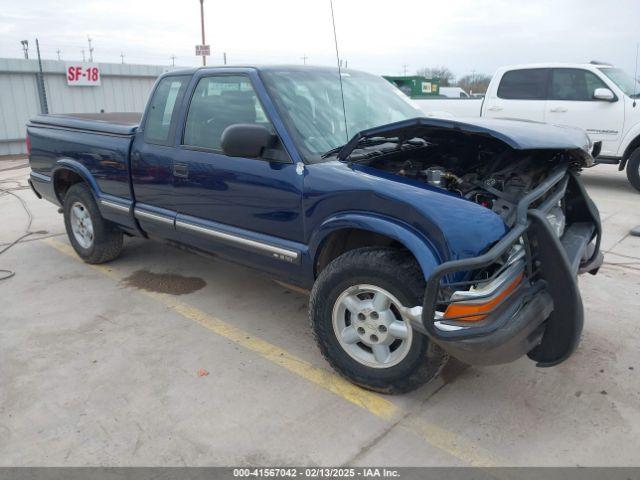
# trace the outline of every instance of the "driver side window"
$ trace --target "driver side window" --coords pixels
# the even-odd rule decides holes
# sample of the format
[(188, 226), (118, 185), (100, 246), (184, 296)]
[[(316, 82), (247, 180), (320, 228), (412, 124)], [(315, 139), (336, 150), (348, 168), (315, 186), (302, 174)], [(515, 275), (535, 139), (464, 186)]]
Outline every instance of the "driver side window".
[(259, 124), (273, 130), (269, 121), (266, 116), (248, 77), (240, 75), (223, 75), (203, 78), (198, 82), (189, 107), (184, 134), (183, 144), (198, 147), (220, 151), (221, 135), (228, 126), (235, 124)]
[(595, 89), (600, 88), (607, 88), (603, 81), (587, 70), (577, 69), (562, 69), (558, 68), (552, 70), (551, 89), (550, 99), (554, 100), (577, 101), (592, 101)]

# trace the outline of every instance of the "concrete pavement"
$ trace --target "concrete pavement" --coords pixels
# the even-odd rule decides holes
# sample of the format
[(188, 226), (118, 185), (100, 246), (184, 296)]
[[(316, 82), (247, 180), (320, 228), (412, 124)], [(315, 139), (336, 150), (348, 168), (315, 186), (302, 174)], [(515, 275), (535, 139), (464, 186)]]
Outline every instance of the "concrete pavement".
[[(9, 189), (24, 201), (33, 219), (29, 230), (38, 231), (0, 255), (0, 268), (14, 271), (16, 276), (0, 282), (0, 466), (35, 465), (496, 465), (637, 465), (640, 436), (640, 328), (637, 311), (640, 306), (640, 238), (628, 236), (628, 229), (640, 223), (639, 195), (628, 186), (625, 176), (610, 166), (599, 166), (584, 173), (585, 181), (603, 216), (605, 263), (599, 275), (580, 277), (586, 312), (585, 332), (576, 355), (558, 367), (539, 370), (526, 358), (504, 366), (465, 368), (452, 362), (440, 380), (408, 395), (392, 397), (373, 394), (347, 384), (334, 374), (315, 347), (307, 321), (307, 296), (287, 290), (255, 271), (138, 239), (128, 240), (122, 257), (107, 265), (92, 268), (71, 255), (61, 218), (53, 205), (38, 199), (24, 186), (28, 173), (24, 160), (0, 161), (0, 188)], [(16, 197), (0, 192), (0, 244), (6, 245), (25, 233), (29, 217)]]

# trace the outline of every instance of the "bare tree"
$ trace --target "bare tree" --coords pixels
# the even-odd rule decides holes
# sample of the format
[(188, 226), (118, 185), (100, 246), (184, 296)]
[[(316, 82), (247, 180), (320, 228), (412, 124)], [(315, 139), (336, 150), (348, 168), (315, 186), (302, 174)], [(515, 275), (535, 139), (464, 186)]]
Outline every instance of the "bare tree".
[(444, 66), (439, 67), (423, 68), (417, 70), (416, 74), (427, 78), (436, 79), (436, 78), (440, 80), (440, 86), (449, 86), (453, 84), (455, 79), (454, 75), (448, 68)]
[(478, 74), (474, 73), (472, 74), (466, 75), (460, 78), (457, 83), (457, 86), (470, 93), (485, 93), (489, 84), (491, 80), (491, 76), (483, 74)]

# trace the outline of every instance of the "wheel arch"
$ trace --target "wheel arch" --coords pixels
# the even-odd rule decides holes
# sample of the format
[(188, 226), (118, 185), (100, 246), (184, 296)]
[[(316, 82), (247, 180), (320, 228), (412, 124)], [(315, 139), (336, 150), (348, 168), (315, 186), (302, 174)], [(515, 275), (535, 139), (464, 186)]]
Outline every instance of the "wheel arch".
[(419, 265), (425, 278), (429, 276), (432, 270), (440, 263), (433, 247), (427, 239), (409, 226), (391, 219), (364, 213), (345, 213), (333, 217), (325, 221), (312, 236), (309, 245), (310, 256), (313, 261), (313, 271), (314, 279), (334, 259), (343, 253), (357, 248), (371, 246), (391, 246), (405, 249), (413, 256)]
[(76, 160), (63, 158), (57, 161), (52, 171), (52, 178), (54, 194), (60, 205), (63, 205), (65, 195), (69, 188), (74, 184), (83, 182), (88, 186), (93, 196), (97, 200), (99, 196), (99, 191), (97, 183), (91, 173), (86, 167)]
[(640, 123), (628, 133), (624, 138), (621, 145), (619, 152), (622, 152), (621, 158), (618, 169), (621, 171), (625, 169), (628, 160), (632, 153), (638, 148), (640, 148)]

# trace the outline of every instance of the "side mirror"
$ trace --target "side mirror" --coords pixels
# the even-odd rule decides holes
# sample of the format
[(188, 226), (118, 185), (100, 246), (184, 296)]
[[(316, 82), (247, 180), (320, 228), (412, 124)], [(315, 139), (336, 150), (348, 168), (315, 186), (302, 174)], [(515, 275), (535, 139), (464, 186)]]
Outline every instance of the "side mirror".
[(615, 101), (615, 96), (613, 92), (609, 89), (607, 88), (596, 88), (594, 91), (593, 95), (593, 99), (611, 102)]
[(254, 124), (234, 124), (225, 128), (221, 136), (221, 147), (224, 154), (228, 156), (235, 157), (255, 158), (260, 157), (264, 149), (270, 147), (274, 141), (275, 137), (267, 128), (262, 125)]

